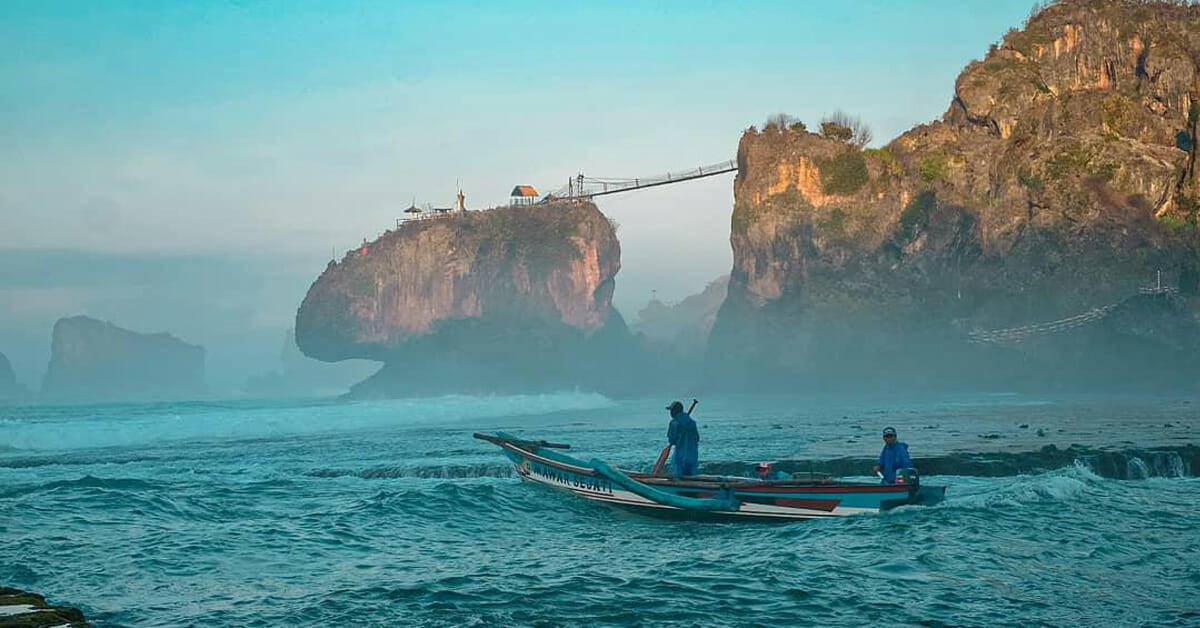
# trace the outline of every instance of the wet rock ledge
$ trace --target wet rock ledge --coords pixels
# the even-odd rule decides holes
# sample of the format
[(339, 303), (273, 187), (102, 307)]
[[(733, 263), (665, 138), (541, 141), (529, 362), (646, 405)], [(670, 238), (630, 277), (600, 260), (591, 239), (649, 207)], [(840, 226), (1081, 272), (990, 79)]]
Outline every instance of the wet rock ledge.
[(81, 628), (92, 626), (86, 620), (82, 612), (74, 608), (50, 605), (43, 596), (11, 588), (0, 587), (0, 628), (26, 628), (59, 627)]

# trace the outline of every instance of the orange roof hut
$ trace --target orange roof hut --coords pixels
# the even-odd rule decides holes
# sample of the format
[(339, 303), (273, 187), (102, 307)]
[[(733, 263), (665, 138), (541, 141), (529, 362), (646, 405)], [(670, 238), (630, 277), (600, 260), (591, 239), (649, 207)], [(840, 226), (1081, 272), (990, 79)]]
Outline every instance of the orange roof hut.
[(538, 197), (538, 192), (532, 185), (516, 185), (513, 189), (510, 195), (510, 205), (527, 205), (535, 203)]

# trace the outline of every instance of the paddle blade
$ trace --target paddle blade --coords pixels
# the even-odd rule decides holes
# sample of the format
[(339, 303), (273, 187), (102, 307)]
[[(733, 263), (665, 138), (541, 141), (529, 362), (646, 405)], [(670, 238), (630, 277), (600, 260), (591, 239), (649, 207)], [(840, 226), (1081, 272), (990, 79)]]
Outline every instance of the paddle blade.
[(670, 452), (671, 445), (667, 445), (661, 452), (652, 470), (652, 474), (656, 475), (660, 474), (666, 462)]

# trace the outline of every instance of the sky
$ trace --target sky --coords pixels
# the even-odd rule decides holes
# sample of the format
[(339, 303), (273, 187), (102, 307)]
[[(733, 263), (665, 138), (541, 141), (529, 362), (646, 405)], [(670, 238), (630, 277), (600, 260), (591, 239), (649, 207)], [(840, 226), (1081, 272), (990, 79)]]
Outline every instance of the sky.
[[(648, 176), (734, 158), (740, 133), (775, 112), (789, 112), (812, 125), (839, 108), (871, 125), (877, 145), (946, 111), (958, 72), (1029, 15), (1033, 1), (695, 2), (446, 2), (262, 0), (144, 1), (4, 0), (0, 7), (0, 351), (10, 355), (21, 381), (36, 389), (48, 358), (50, 328), (60, 316), (88, 314), (140, 332), (167, 331), (208, 348), (210, 383), (232, 391), (247, 376), (275, 368), (283, 335), (308, 287), (330, 258), (390, 227), (412, 201), (449, 207), (460, 184), (471, 208), (502, 204), (515, 183), (553, 190), (577, 173), (606, 177)], [(732, 174), (599, 199), (600, 208), (619, 223), (623, 254), (615, 303), (630, 320), (652, 295), (676, 302), (729, 270)]]

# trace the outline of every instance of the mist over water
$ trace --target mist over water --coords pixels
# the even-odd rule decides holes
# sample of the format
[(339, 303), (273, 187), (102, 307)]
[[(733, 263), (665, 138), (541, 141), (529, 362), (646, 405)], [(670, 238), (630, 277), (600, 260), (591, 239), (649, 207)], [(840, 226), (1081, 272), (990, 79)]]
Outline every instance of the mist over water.
[[(894, 623), (992, 624), (1000, 622), (1179, 624), (1200, 619), (1189, 593), (1200, 581), (1200, 537), (1192, 525), (1200, 488), (1193, 476), (1124, 481), (1101, 478), (1082, 463), (1014, 477), (925, 476), (949, 487), (947, 503), (933, 508), (904, 508), (878, 516), (778, 525), (672, 523), (639, 518), (518, 481), (498, 449), (470, 437), (471, 432), (500, 430), (571, 443), (579, 456), (597, 456), (631, 468), (648, 468), (665, 438), (665, 398), (614, 400), (593, 394), (572, 392), (533, 396), (455, 397), (368, 402), (297, 401), (5, 407), (0, 432), (0, 531), (0, 580), (78, 605), (101, 626), (148, 625), (556, 625)], [(1041, 444), (1106, 446), (1183, 444), (1195, 426), (1190, 399), (1033, 397), (1018, 395), (961, 395), (913, 399), (810, 397), (713, 397), (697, 407), (703, 463), (876, 455), (880, 426), (896, 425), (920, 466), (922, 457), (954, 452), (1027, 451)]]

